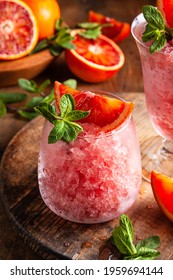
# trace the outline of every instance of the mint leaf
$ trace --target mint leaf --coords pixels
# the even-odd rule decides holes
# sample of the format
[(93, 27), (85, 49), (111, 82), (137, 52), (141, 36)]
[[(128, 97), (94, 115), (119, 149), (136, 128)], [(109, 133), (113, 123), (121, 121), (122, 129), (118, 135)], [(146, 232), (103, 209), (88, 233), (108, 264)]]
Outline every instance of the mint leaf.
[(49, 46), (49, 42), (47, 38), (45, 39), (44, 39), (39, 42), (38, 43), (35, 48), (34, 48), (30, 54), (32, 55), (33, 54), (48, 48)]
[(160, 254), (161, 253), (156, 250), (153, 250), (145, 247), (141, 247), (139, 251), (138, 250), (137, 254), (129, 255), (124, 257), (126, 258), (123, 259), (128, 260), (153, 260), (159, 256)]
[(63, 22), (62, 18), (58, 19), (57, 19), (55, 23), (55, 30), (58, 31), (61, 26)]
[(33, 80), (29, 80), (21, 78), (22, 79), (18, 79), (18, 85), (23, 89), (29, 92), (34, 92), (34, 93), (38, 92), (38, 89), (37, 85)]
[(51, 144), (55, 143), (63, 137), (64, 133), (64, 128), (65, 124), (63, 120), (61, 120), (63, 121), (57, 120), (55, 121), (54, 122), (54, 126), (49, 135), (48, 139), (48, 143)]
[(77, 26), (83, 29), (94, 29), (100, 26), (100, 23), (92, 22), (81, 22), (83, 23), (78, 23)]
[(120, 226), (116, 227), (115, 228), (112, 233), (112, 237), (113, 237), (112, 241), (115, 246), (116, 244), (116, 246), (122, 254), (129, 255), (136, 253), (136, 249), (133, 243), (133, 240), (134, 236), (132, 224), (129, 218), (124, 214), (120, 216)]
[(152, 53), (156, 52), (160, 50), (165, 46), (167, 39), (169, 39), (173, 38), (173, 35), (171, 30), (169, 30), (165, 27), (164, 20), (160, 11), (156, 8), (152, 6), (148, 5), (147, 5), (143, 7), (143, 14), (145, 19), (147, 23), (146, 28), (143, 34), (142, 33), (142, 38), (143, 42), (147, 42), (150, 41), (152, 42), (149, 49), (151, 53)]
[(5, 104), (16, 103), (24, 101), (27, 97), (27, 94), (23, 93), (15, 93), (17, 92), (10, 93), (4, 92), (0, 92), (0, 100), (4, 102)]
[(156, 29), (151, 26), (148, 24), (147, 23), (146, 28), (143, 34), (142, 33), (142, 38), (143, 42), (147, 42), (153, 39), (154, 37), (155, 39)]
[(156, 37), (155, 38), (155, 39), (153, 43), (151, 44), (150, 48), (150, 52), (152, 53), (156, 52), (160, 50), (164, 47), (166, 43), (166, 39), (164, 34), (160, 34)]
[(4, 116), (6, 113), (6, 108), (4, 103), (1, 99), (0, 102), (0, 117)]
[(75, 125), (72, 124), (74, 123), (66, 122), (65, 123), (65, 129), (63, 137), (63, 140), (67, 142), (70, 142), (76, 139), (78, 135), (83, 129), (84, 128), (80, 127), (80, 131)]
[(71, 121), (77, 121), (83, 118), (85, 118), (89, 115), (90, 111), (72, 110), (74, 111), (69, 112), (65, 117), (66, 120)]
[(166, 29), (165, 28), (164, 22), (161, 12), (156, 8), (150, 5), (145, 5), (142, 10), (144, 17), (149, 25), (155, 29), (162, 30)]
[(60, 101), (60, 107), (61, 117), (63, 118), (67, 115), (73, 110), (74, 110), (75, 105), (74, 98), (73, 99), (72, 95), (68, 94), (64, 94), (61, 98)]
[(77, 81), (74, 79), (67, 79), (69, 80), (65, 80), (63, 83), (63, 84), (72, 88), (75, 89), (77, 88)]
[(56, 119), (56, 111), (55, 107), (48, 103), (41, 102), (39, 105), (34, 107), (34, 108), (36, 112), (37, 113), (41, 115), (45, 118), (52, 123), (54, 123), (54, 122)]
[(92, 39), (96, 40), (99, 36), (101, 33), (101, 27), (100, 25), (98, 26), (97, 27), (92, 29), (88, 29), (84, 31), (78, 33), (79, 35), (87, 39)]
[(124, 214), (122, 214), (120, 218), (120, 224), (121, 228), (125, 230), (127, 233), (128, 234), (130, 243), (133, 243), (134, 237), (134, 232), (131, 220)]
[(150, 237), (140, 241), (136, 246), (136, 249), (138, 252), (141, 247), (146, 247), (150, 249), (157, 249), (155, 248), (159, 247), (160, 244), (160, 240), (159, 236), (152, 236)]

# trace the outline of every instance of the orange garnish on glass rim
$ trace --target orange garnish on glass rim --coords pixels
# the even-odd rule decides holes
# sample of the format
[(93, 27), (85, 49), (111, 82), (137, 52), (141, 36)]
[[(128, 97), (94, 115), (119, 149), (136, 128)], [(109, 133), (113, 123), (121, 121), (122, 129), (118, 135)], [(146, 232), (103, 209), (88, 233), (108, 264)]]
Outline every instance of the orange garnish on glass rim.
[(163, 174), (157, 172), (153, 170), (151, 173), (151, 184), (154, 196), (163, 213), (164, 213), (169, 220), (173, 222), (173, 178), (171, 178)]
[(127, 102), (122, 100), (117, 99), (113, 95), (112, 98), (105, 95), (99, 95), (92, 92), (86, 91), (78, 91), (56, 81), (54, 85), (54, 90), (56, 101), (57, 106), (59, 107), (59, 103), (61, 96), (67, 93), (72, 95), (75, 101), (75, 109), (77, 110), (90, 111), (90, 115), (85, 118), (79, 121), (82, 123), (92, 123), (100, 127), (102, 132), (108, 132), (120, 126), (130, 115), (135, 105), (131, 102)]
[(0, 60), (11, 60), (20, 58), (25, 56), (31, 52), (37, 44), (38, 38), (38, 28), (36, 19), (31, 9), (23, 2), (19, 0), (1, 0), (0, 3)]

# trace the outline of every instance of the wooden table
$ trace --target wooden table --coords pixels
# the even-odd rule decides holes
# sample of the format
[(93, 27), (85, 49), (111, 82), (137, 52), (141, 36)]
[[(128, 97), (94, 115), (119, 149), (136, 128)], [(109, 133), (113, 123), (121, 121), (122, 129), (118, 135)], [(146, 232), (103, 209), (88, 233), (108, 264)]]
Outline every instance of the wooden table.
[[(116, 76), (105, 82), (98, 84), (93, 84), (85, 83), (78, 79), (78, 89), (84, 89), (103, 90), (112, 92), (116, 92), (121, 96), (134, 101), (137, 105), (134, 114), (135, 119), (140, 142), (150, 133), (153, 134), (151, 126), (147, 118), (146, 112), (144, 112), (146, 122), (142, 129), (139, 123), (141, 111), (140, 113), (140, 108), (144, 108), (144, 102), (143, 85), (140, 60), (135, 43), (131, 35), (126, 40), (121, 43), (120, 46), (124, 52), (126, 60), (124, 66)], [(86, 20), (88, 11), (92, 9), (98, 12), (114, 17), (119, 20), (126, 21), (130, 23), (137, 14), (141, 12), (141, 9), (144, 4), (148, 4), (148, 1), (142, 0), (138, 1), (134, 0), (129, 1), (123, 0), (120, 1), (110, 0), (95, 1), (91, 0), (77, 0), (71, 1), (63, 0), (59, 0), (62, 12), (62, 17), (70, 26), (74, 26), (78, 22), (82, 22)], [(23, 239), (19, 237), (18, 233), (13, 230), (12, 221), (8, 219), (6, 212), (1, 202), (0, 207), (0, 245), (1, 249), (0, 254), (0, 259), (38, 259), (46, 257), (38, 254), (27, 245), (25, 243)], [(0, 119), (0, 153), (2, 155), (11, 139), (27, 122), (9, 113), (6, 116)], [(34, 80), (39, 83), (50, 77), (52, 83), (51, 88), (55, 80), (59, 80), (61, 82), (69, 78), (75, 78), (68, 69), (65, 63), (64, 57), (62, 55), (43, 73)], [(164, 218), (158, 209), (158, 217), (161, 216), (166, 224), (166, 228), (171, 227), (171, 223)], [(16, 86), (12, 86), (7, 88), (0, 88), (0, 90), (15, 91), (19, 88)], [(166, 257), (172, 259), (172, 253), (167, 252)], [(142, 186), (144, 193), (147, 183), (143, 182)], [(133, 220), (134, 220), (139, 218), (136, 210)], [(154, 5), (156, 1), (149, 1)], [(149, 210), (151, 205), (146, 204)], [(130, 215), (133, 210), (130, 210)]]

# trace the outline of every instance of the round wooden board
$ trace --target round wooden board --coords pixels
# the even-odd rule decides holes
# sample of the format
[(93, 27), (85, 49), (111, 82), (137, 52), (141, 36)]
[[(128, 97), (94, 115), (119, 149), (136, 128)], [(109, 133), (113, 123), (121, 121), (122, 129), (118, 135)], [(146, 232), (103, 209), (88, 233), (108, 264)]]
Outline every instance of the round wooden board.
[[(37, 165), (39, 146), (39, 141), (43, 124), (43, 119), (39, 117), (30, 122), (19, 131), (8, 145), (2, 159), (1, 166), (1, 191), (3, 203), (15, 229), (19, 232), (20, 236), (36, 251), (45, 259), (111, 259), (121, 259), (122, 257), (116, 249), (111, 244), (109, 238), (114, 227), (119, 224), (119, 218), (106, 223), (91, 225), (73, 223), (65, 220), (57, 216), (49, 210), (42, 200), (39, 193), (37, 178)], [(131, 209), (126, 213), (132, 220), (135, 231), (135, 242), (141, 239), (154, 235), (159, 235), (161, 239), (160, 251), (161, 253), (160, 259), (173, 259), (173, 252), (171, 248), (173, 247), (173, 225), (161, 212), (154, 199), (149, 183), (143, 181), (139, 195), (137, 200)], [(146, 114), (144, 98), (142, 94), (137, 93), (128, 95), (128, 99), (134, 100), (136, 107), (134, 114), (135, 119), (140, 142), (149, 136), (153, 136), (153, 132), (151, 128)]]

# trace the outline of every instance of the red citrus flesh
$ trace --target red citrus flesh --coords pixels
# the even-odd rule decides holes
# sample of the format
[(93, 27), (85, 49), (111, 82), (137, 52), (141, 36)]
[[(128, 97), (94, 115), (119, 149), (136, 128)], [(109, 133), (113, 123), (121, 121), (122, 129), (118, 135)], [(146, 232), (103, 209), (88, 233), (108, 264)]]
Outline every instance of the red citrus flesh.
[(108, 132), (120, 126), (129, 116), (133, 110), (134, 106), (132, 102), (126, 102), (113, 97), (113, 99), (105, 95), (99, 95), (92, 92), (86, 91), (81, 91), (74, 90), (58, 82), (55, 82), (54, 90), (56, 99), (57, 106), (59, 106), (59, 101), (61, 96), (66, 93), (70, 93), (74, 97), (75, 101), (75, 109), (80, 110), (86, 111), (90, 110), (89, 116), (79, 122), (92, 123), (101, 128), (101, 131)]
[(86, 39), (76, 34), (80, 31), (74, 31), (75, 37), (73, 41), (74, 45), (75, 43), (76, 49), (74, 50), (66, 50), (66, 61), (68, 66), (72, 73), (81, 79), (85, 81), (94, 83), (101, 82), (110, 78), (116, 73), (120, 70), (124, 63), (124, 55), (121, 49), (111, 40), (105, 36), (101, 35), (95, 40), (90, 39)]
[(114, 42), (118, 43), (122, 41), (127, 37), (129, 36), (130, 32), (130, 24), (126, 22), (124, 22), (118, 21), (114, 19), (99, 13), (97, 13), (94, 11), (89, 11), (89, 15), (88, 18), (89, 22), (96, 22), (102, 24), (110, 24), (110, 26), (103, 27), (102, 30), (102, 34), (113, 40)]
[(30, 8), (26, 4), (21, 1), (17, 0), (1, 0), (0, 3), (0, 60), (10, 60), (19, 58), (24, 56), (30, 53), (33, 49), (37, 43), (38, 39), (38, 29), (36, 20), (34, 15)]
[(173, 28), (173, 0), (157, 0), (157, 8), (159, 9), (163, 16), (165, 21), (165, 25), (169, 28)]
[(173, 222), (173, 179), (163, 174), (157, 173), (156, 171), (152, 171), (151, 174), (151, 184), (153, 192), (153, 193), (158, 204), (163, 212), (167, 217), (167, 218)]

